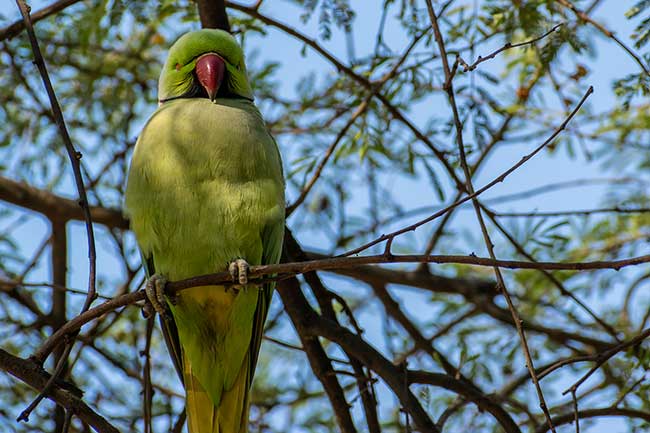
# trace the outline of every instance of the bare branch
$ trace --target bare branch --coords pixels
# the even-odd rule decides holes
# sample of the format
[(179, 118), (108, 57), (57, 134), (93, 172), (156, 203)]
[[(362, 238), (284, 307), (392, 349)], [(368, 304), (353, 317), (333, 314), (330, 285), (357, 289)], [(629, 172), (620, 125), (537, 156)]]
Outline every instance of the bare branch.
[(618, 45), (630, 55), (641, 68), (646, 75), (650, 75), (650, 71), (641, 58), (641, 57), (619, 39), (616, 35), (601, 24), (593, 19), (586, 13), (578, 8), (568, 0), (555, 0), (563, 6), (569, 9), (580, 19), (592, 25), (607, 37), (610, 38)]
[(585, 381), (604, 364), (612, 357), (618, 353), (629, 348), (637, 345), (650, 336), (650, 328), (648, 328), (635, 337), (627, 341), (618, 344), (612, 347), (608, 350), (599, 354), (595, 357), (596, 364), (591, 369), (569, 388), (561, 393), (565, 395), (570, 392), (575, 392), (579, 387)]
[(73, 169), (74, 178), (79, 198), (79, 205), (83, 211), (85, 221), (88, 244), (89, 273), (88, 284), (88, 294), (81, 311), (86, 311), (94, 300), (96, 296), (95, 282), (96, 278), (96, 256), (94, 235), (90, 210), (80, 167), (80, 161), (82, 154), (76, 150), (70, 138), (61, 109), (52, 86), (34, 31), (27, 4), (22, 0), (16, 0), (25, 24), (34, 56), (34, 61), (37, 66), (50, 101), (53, 115)]
[(475, 70), (478, 65), (486, 61), (494, 58), (503, 51), (528, 45), (532, 45), (541, 40), (545, 38), (555, 31), (564, 24), (560, 23), (554, 26), (548, 31), (542, 35), (532, 39), (522, 42), (518, 43), (514, 43), (508, 42), (498, 49), (487, 55), (485, 57), (479, 56), (473, 64), (467, 64), (460, 56), (456, 59), (463, 67), (463, 71), (467, 72)]
[(631, 208), (615, 206), (617, 207), (612, 207), (589, 209), (558, 211), (543, 211), (521, 212), (501, 212), (491, 211), (492, 214), (497, 217), (514, 218), (522, 217), (527, 218), (533, 218), (537, 217), (541, 218), (552, 217), (577, 216), (588, 216), (606, 213), (623, 214), (631, 214), (650, 213), (650, 208)]
[(492, 414), (507, 433), (518, 433), (521, 431), (517, 424), (507, 412), (492, 398), (486, 395), (474, 388), (467, 386), (467, 384), (449, 375), (424, 371), (408, 371), (408, 378), (410, 383), (426, 384), (444, 388), (457, 394), (477, 405), (480, 410), (484, 410)]
[[(67, 7), (79, 2), (81, 0), (59, 0), (46, 7), (43, 8), (31, 15), (31, 19), (32, 23), (35, 23), (50, 16), (59, 12)], [(10, 25), (0, 30), (0, 41), (11, 39), (21, 33), (25, 28), (25, 23), (22, 19), (16, 21)]]
[[(602, 417), (617, 416), (640, 419), (650, 422), (650, 413), (646, 411), (624, 408), (608, 407), (606, 408), (601, 408), (587, 409), (578, 411), (578, 417), (582, 419)], [(553, 424), (557, 426), (570, 423), (574, 421), (575, 417), (574, 413), (572, 412), (557, 416), (552, 418)], [(536, 431), (536, 433), (544, 433), (548, 431), (547, 426), (540, 426)]]
[[(36, 188), (23, 182), (19, 182), (0, 176), (0, 200), (8, 202), (44, 215), (50, 219), (73, 220), (84, 221), (84, 214), (77, 201), (58, 196), (48, 191)], [(122, 214), (120, 210), (91, 205), (90, 210), (93, 221), (111, 228), (117, 228), (125, 230), (129, 228), (129, 222)]]
[[(374, 255), (376, 256), (340, 257), (302, 262), (286, 263), (274, 265), (251, 266), (249, 273), (251, 277), (250, 284), (263, 284), (270, 281), (282, 280), (303, 273), (320, 270), (333, 270), (359, 267), (359, 265), (397, 263), (447, 263), (519, 269), (581, 270), (616, 269), (650, 262), (650, 255), (614, 261), (574, 262), (561, 263), (557, 262), (528, 262), (505, 260), (497, 260), (472, 256), (456, 256), (434, 255), (429, 256), (407, 255)], [(81, 314), (68, 322), (60, 329), (47, 339), (34, 355), (35, 359), (42, 361), (65, 335), (76, 332), (81, 326), (106, 313), (145, 299), (145, 294), (143, 290), (121, 295)], [(233, 284), (229, 272), (221, 272), (191, 278), (180, 281), (167, 283), (166, 290), (171, 294), (193, 287), (215, 285), (227, 286)], [(254, 279), (258, 277), (275, 274), (282, 276), (268, 279)]]

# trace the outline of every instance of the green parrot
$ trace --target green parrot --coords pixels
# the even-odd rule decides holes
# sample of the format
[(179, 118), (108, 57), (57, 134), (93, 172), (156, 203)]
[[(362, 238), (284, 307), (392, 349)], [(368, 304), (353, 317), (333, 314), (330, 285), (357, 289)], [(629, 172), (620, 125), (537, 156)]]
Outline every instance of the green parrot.
[[(254, 103), (241, 48), (230, 34), (221, 30), (205, 29), (184, 34), (171, 47), (159, 79), (159, 107), (147, 122), (136, 144), (129, 172), (125, 198), (125, 210), (138, 243), (148, 279), (146, 290), (151, 304), (160, 315), (165, 340), (186, 392), (186, 406), (189, 433), (243, 433), (247, 431), (250, 389), (260, 347), (263, 329), (274, 287), (272, 283), (259, 287), (248, 284), (248, 265), (278, 264), (283, 243), (285, 205), (282, 166), (279, 151)], [(229, 270), (237, 285), (227, 288), (223, 286), (195, 287), (182, 291), (172, 300), (164, 294), (164, 282)]]

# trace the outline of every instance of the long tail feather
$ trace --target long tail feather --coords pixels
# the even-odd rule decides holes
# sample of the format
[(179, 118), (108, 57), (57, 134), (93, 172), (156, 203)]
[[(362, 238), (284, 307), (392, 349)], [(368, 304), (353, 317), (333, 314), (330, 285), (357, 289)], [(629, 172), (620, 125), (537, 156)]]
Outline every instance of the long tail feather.
[(220, 403), (215, 406), (207, 393), (193, 374), (189, 360), (183, 355), (184, 380), (186, 391), (186, 409), (188, 420), (188, 433), (246, 433), (248, 422), (248, 369), (249, 364), (247, 355), (245, 360), (232, 388), (223, 392)]

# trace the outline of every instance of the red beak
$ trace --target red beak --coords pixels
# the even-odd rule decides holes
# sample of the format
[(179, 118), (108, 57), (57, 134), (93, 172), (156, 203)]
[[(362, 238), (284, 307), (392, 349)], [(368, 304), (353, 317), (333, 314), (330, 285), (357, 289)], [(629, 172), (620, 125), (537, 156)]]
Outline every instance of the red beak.
[(206, 91), (210, 100), (214, 101), (223, 80), (225, 73), (225, 64), (223, 59), (219, 56), (211, 52), (200, 57), (196, 62), (195, 71), (199, 81), (202, 86)]

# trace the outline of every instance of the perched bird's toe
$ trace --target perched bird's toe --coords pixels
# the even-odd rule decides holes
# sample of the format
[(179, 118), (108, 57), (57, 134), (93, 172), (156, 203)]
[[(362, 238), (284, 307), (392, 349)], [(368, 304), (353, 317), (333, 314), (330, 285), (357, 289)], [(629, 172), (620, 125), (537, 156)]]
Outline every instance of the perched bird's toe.
[(246, 261), (242, 259), (238, 259), (237, 264), (239, 272), (239, 284), (242, 285), (247, 285), (248, 283), (248, 277), (249, 265)]
[(166, 278), (157, 274), (153, 274), (147, 281), (145, 287), (145, 291), (148, 301), (155, 311), (162, 316), (168, 315), (166, 304), (165, 293), (165, 287), (167, 283)]
[(229, 263), (228, 268), (229, 274), (230, 272), (231, 279), (233, 283), (237, 283), (238, 281), (238, 276), (239, 272), (238, 267), (236, 261), (234, 261)]
[(229, 263), (228, 269), (236, 289), (237, 287), (248, 285), (248, 279), (249, 265), (246, 260), (240, 258), (236, 259)]

